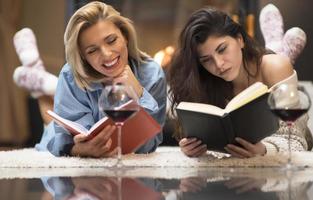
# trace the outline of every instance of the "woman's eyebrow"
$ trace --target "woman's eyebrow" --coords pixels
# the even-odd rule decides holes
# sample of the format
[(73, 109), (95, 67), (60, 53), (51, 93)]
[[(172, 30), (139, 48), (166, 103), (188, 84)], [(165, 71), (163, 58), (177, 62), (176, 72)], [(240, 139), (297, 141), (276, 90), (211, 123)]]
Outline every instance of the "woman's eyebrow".
[(217, 51), (221, 48), (224, 43), (223, 41), (222, 43), (221, 43), (216, 47), (215, 51)]

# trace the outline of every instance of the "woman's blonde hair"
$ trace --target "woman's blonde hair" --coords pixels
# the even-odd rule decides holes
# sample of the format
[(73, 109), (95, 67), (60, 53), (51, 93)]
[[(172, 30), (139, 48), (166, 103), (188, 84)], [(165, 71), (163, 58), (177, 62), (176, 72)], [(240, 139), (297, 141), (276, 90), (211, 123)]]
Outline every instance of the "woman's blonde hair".
[(144, 59), (148, 57), (145, 53), (139, 50), (137, 43), (137, 39), (136, 32), (133, 25), (131, 20), (120, 15), (121, 14), (111, 6), (105, 4), (101, 2), (94, 1), (94, 2), (89, 3), (77, 10), (70, 19), (65, 31), (64, 37), (65, 51), (67, 61), (72, 68), (75, 80), (79, 87), (83, 89), (86, 88), (90, 88), (90, 84), (93, 82), (100, 82), (105, 76), (94, 69), (89, 64), (83, 57), (79, 47), (79, 37), (80, 33), (95, 24), (101, 20), (109, 20), (118, 27), (125, 38), (127, 42), (128, 54), (129, 57), (135, 60), (137, 64), (144, 62)]

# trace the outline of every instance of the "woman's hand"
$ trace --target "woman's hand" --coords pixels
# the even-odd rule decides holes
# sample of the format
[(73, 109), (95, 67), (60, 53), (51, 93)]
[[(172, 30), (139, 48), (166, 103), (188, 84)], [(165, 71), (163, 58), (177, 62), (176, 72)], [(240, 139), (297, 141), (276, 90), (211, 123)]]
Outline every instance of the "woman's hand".
[(263, 185), (266, 184), (266, 179), (262, 179), (262, 178), (259, 179), (247, 177), (241, 177), (243, 178), (237, 177), (239, 178), (234, 177), (227, 181), (226, 181), (225, 185), (228, 189), (235, 190), (237, 195), (238, 194), (239, 194), (247, 192), (253, 190), (261, 190)]
[(265, 145), (261, 142), (259, 142), (255, 144), (253, 144), (241, 138), (235, 138), (235, 139), (242, 147), (237, 146), (232, 144), (228, 144), (225, 148), (225, 150), (233, 156), (241, 158), (248, 158), (253, 157), (257, 155), (265, 155), (266, 153), (266, 149)]
[(203, 155), (207, 150), (207, 146), (204, 144), (201, 143), (203, 142), (195, 138), (184, 138), (179, 141), (179, 145), (181, 149), (182, 152), (186, 155), (192, 157), (197, 157)]
[(88, 157), (93, 157), (97, 158), (104, 157), (111, 157), (117, 153), (117, 148), (113, 149), (115, 150), (110, 151), (112, 143), (112, 141), (110, 138), (113, 132), (115, 131), (116, 127), (114, 126), (108, 125), (96, 136), (90, 140), (86, 140), (88, 136), (81, 134), (74, 136), (74, 146), (73, 146), (71, 151), (71, 155), (75, 156)]
[(132, 87), (136, 93), (139, 98), (142, 96), (143, 92), (143, 88), (133, 73), (129, 65), (126, 65), (123, 72), (113, 79), (112, 83), (115, 84), (120, 84), (132, 86)]
[(72, 195), (67, 200), (89, 199), (95, 200), (102, 199), (107, 199), (107, 197), (111, 197), (108, 199), (117, 199), (117, 192), (118, 185), (117, 178), (113, 177), (114, 178), (108, 177), (73, 177), (72, 181), (74, 185), (74, 190)]
[(180, 183), (179, 188), (182, 192), (190, 192), (194, 193), (199, 192), (207, 186), (206, 178), (198, 177), (187, 177), (189, 178), (185, 178), (181, 179)]

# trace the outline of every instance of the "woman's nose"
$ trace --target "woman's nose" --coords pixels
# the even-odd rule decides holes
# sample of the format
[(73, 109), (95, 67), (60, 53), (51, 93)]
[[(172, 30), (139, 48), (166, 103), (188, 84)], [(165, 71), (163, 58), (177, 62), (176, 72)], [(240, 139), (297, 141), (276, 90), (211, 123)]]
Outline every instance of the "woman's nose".
[(224, 65), (224, 61), (222, 57), (219, 55), (215, 55), (217, 56), (214, 56), (215, 65), (216, 67), (219, 71), (223, 70)]
[(102, 55), (106, 58), (110, 58), (112, 54), (112, 52), (109, 48), (105, 47), (101, 47), (101, 51)]

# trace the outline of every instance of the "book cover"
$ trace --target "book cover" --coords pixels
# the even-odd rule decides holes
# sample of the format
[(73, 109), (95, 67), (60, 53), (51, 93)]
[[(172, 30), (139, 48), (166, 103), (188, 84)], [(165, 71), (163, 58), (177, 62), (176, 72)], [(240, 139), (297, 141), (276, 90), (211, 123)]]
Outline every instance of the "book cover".
[[(134, 152), (142, 145), (147, 141), (157, 135), (161, 131), (161, 127), (141, 106), (138, 112), (133, 116), (127, 120), (122, 127), (122, 153), (126, 154)], [(91, 139), (97, 135), (105, 126), (110, 125), (114, 125), (114, 122), (110, 118), (106, 117), (103, 118), (96, 123), (88, 130), (84, 127), (77, 123), (63, 118), (52, 111), (48, 109), (47, 114), (51, 116), (59, 125), (63, 127), (74, 136), (78, 134), (83, 134), (88, 135), (87, 140)], [(117, 130), (111, 135), (112, 142), (111, 149), (117, 148)]]
[[(279, 127), (279, 123), (278, 119), (271, 111), (267, 103), (268, 92), (267, 87), (263, 84), (257, 83), (258, 86), (254, 85), (251, 86), (235, 97), (228, 104), (225, 109), (222, 109), (211, 105), (186, 102), (181, 102), (176, 109), (177, 114), (183, 129), (184, 137), (195, 137), (201, 140), (202, 142), (207, 144), (208, 149), (223, 152), (225, 152), (224, 147), (228, 144), (236, 144), (235, 139), (236, 137), (240, 137), (252, 143), (256, 143), (275, 132)], [(236, 103), (233, 102), (235, 98)]]

